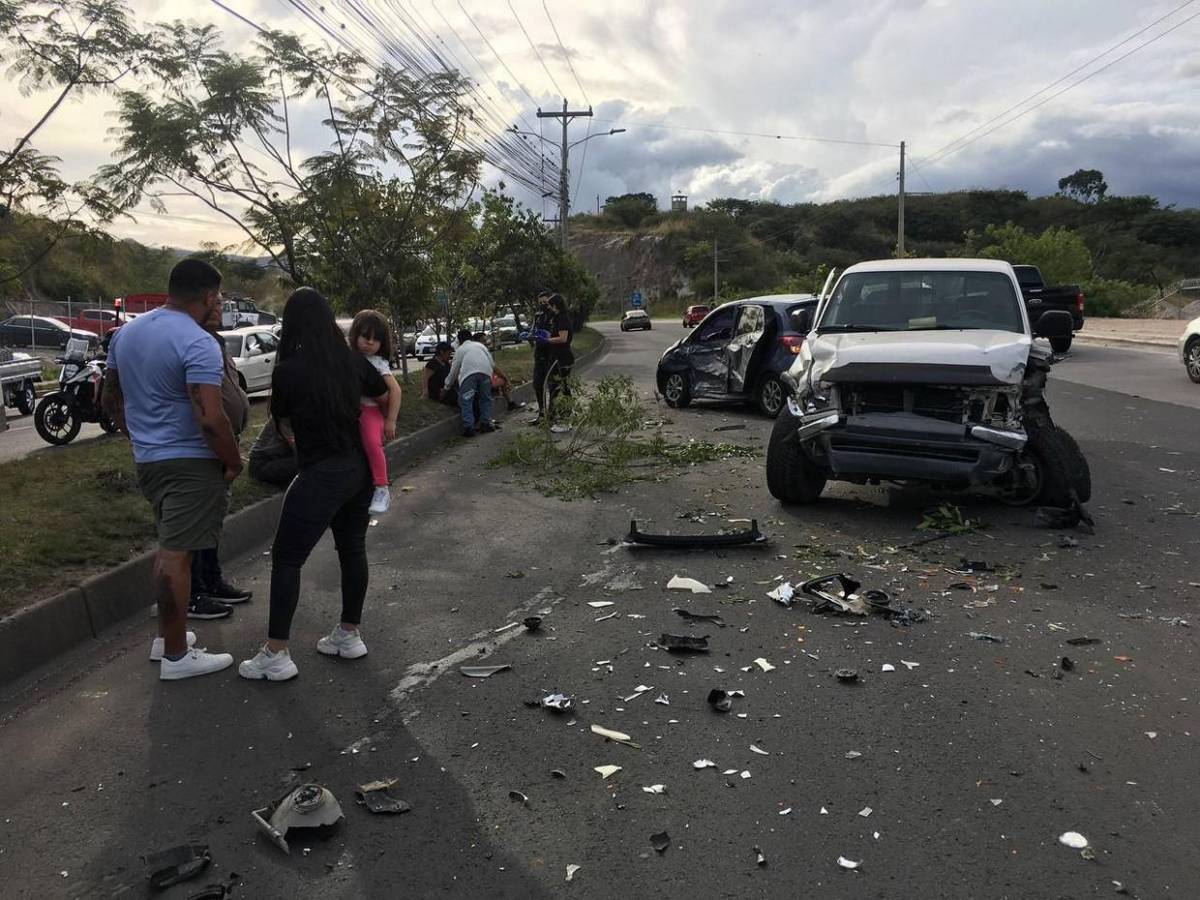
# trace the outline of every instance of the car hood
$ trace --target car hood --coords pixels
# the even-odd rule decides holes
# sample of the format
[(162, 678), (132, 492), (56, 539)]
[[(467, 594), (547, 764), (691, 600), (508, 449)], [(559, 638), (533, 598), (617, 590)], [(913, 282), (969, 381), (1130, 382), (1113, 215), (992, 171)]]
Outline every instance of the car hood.
[(998, 330), (958, 330), (950, 331), (849, 333), (841, 334), (814, 334), (805, 342), (806, 354), (811, 360), (811, 377), (815, 380), (838, 382), (869, 381), (910, 382), (952, 384), (1019, 384), (1023, 377), (1032, 342), (1028, 335)]

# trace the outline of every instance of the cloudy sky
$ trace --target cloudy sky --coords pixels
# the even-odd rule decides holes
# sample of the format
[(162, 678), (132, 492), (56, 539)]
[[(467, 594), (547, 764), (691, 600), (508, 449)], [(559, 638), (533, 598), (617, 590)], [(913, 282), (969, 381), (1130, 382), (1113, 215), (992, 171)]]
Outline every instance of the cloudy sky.
[[(417, 41), (405, 24), (436, 33), (443, 55), (457, 59), (500, 119), (557, 138), (553, 119), (539, 124), (535, 110), (560, 108), (564, 92), (573, 109), (593, 106), (592, 133), (625, 127), (626, 133), (595, 138), (571, 151), (571, 190), (577, 210), (611, 194), (648, 190), (665, 207), (672, 192), (686, 193), (692, 205), (725, 195), (793, 202), (894, 192), (899, 141), (907, 142), (910, 191), (1003, 187), (1051, 193), (1058, 178), (1081, 167), (1102, 169), (1113, 194), (1148, 193), (1180, 206), (1200, 206), (1200, 2), (1176, 0), (606, 0), (357, 0), (357, 5), (376, 11), (402, 41)], [(38, 137), (39, 149), (62, 157), (68, 175), (83, 177), (111, 153), (111, 103), (94, 97), (64, 106)], [(328, 39), (297, 7), (306, 7), (377, 59), (385, 59), (377, 35), (362, 30), (346, 1), (224, 0), (226, 5), (255, 22)], [(148, 243), (193, 246), (205, 238), (231, 243), (240, 237), (203, 207), (180, 200), (171, 202), (169, 218), (146, 211), (117, 230)], [(206, 0), (131, 0), (131, 8), (142, 21), (182, 18), (218, 25), (232, 50), (247, 45), (252, 31)], [(21, 98), (11, 82), (0, 83), (0, 146), (4, 146), (44, 109), (47, 97)], [(302, 133), (303, 151), (323, 150), (316, 111)], [(547, 201), (509, 179), (511, 194), (539, 211)], [(586, 120), (571, 123), (571, 142), (588, 135)], [(504, 176), (489, 169), (489, 184)]]

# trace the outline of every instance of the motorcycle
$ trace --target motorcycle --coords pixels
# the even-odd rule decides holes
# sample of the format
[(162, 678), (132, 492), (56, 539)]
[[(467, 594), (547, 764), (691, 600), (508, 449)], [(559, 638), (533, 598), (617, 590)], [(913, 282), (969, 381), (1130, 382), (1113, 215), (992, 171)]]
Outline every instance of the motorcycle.
[(87, 345), (84, 341), (72, 339), (68, 343), (65, 355), (56, 359), (63, 364), (58, 381), (59, 389), (43, 397), (37, 405), (34, 417), (35, 428), (40, 437), (52, 445), (66, 445), (78, 435), (83, 423), (98, 423), (106, 433), (116, 433), (117, 427), (104, 412), (101, 403), (101, 384), (105, 369), (105, 361), (99, 357), (86, 359)]

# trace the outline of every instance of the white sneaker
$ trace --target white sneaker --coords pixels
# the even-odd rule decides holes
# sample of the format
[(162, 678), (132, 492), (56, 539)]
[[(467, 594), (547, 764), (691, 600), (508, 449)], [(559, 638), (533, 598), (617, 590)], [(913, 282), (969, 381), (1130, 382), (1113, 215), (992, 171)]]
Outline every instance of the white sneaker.
[[(165, 647), (164, 638), (160, 636), (153, 639), (149, 659), (153, 662), (158, 662), (163, 659)], [(195, 645), (197, 638), (196, 634), (191, 631), (186, 631), (186, 643), (189, 650)]]
[(390, 504), (390, 492), (387, 486), (375, 487), (369, 507), (368, 512), (373, 515), (379, 515), (387, 512)]
[(298, 675), (298, 670), (287, 648), (272, 654), (264, 645), (252, 659), (242, 661), (239, 666), (239, 674), (244, 678), (255, 680), (266, 679), (272, 681), (281, 681), (290, 679)]
[(322, 654), (350, 659), (360, 658), (368, 653), (367, 648), (361, 637), (359, 630), (345, 631), (338, 624), (330, 634), (321, 638), (317, 643), (317, 650)]
[(160, 663), (160, 680), (179, 680), (217, 672), (229, 667), (233, 661), (232, 655), (225, 653), (209, 653), (203, 650), (192, 648), (179, 660), (173, 661), (163, 656)]

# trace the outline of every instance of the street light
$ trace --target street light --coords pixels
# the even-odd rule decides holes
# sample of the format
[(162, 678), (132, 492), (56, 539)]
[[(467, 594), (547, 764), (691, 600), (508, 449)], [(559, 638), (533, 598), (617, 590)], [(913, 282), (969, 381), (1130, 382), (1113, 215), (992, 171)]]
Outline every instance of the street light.
[[(568, 155), (570, 149), (598, 137), (609, 136), (626, 132), (626, 128), (616, 128), (590, 135), (584, 138), (566, 145), (535, 133), (520, 130), (513, 124), (508, 131), (514, 134), (527, 136), (536, 138), (545, 143), (549, 143), (560, 149), (562, 159), (560, 171), (560, 185), (559, 196), (560, 210), (559, 214), (561, 247), (565, 253), (567, 249), (567, 219), (569, 214)], [(566, 136), (566, 126), (564, 118), (564, 141)]]

